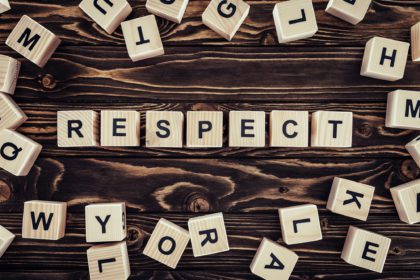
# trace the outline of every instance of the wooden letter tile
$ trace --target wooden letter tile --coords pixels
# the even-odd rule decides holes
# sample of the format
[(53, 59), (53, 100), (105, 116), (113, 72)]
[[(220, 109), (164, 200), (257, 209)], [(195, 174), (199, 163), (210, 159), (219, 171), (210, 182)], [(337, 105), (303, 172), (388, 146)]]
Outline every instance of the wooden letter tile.
[(9, 231), (4, 227), (0, 225), (0, 258), (1, 258), (12, 242), (14, 240), (15, 236), (14, 234)]
[(126, 236), (126, 210), (125, 203), (108, 203), (104, 204), (92, 204), (85, 207), (86, 236), (86, 242), (103, 242), (122, 241)]
[(99, 123), (98, 113), (92, 110), (85, 110), (81, 111), (58, 111), (57, 116), (57, 128), (58, 132), (57, 134), (59, 147), (83, 147), (98, 146), (99, 131), (98, 127)]
[(146, 5), (148, 12), (169, 20), (179, 24), (182, 20), (183, 16), (188, 4), (189, 0), (147, 0)]
[(330, 0), (326, 8), (326, 12), (339, 18), (354, 25), (355, 25), (362, 21), (366, 14), (368, 10), (372, 0)]
[(297, 244), (321, 240), (322, 239), (322, 235), (318, 213), (316, 205), (308, 204), (296, 206), (283, 208), (279, 208), (279, 214), (283, 240), (287, 245)]
[(323, 111), (319, 111), (312, 114), (312, 124), (311, 145), (314, 147), (352, 147), (353, 123), (353, 116), (352, 112), (343, 112)]
[(8, 0), (0, 0), (0, 14), (1, 14), (5, 12), (10, 10), (11, 8)]
[(198, 257), (203, 256), (210, 255), (222, 252), (229, 251), (229, 247), (228, 238), (225, 227), (223, 215), (222, 213), (216, 213), (189, 219), (188, 224), (191, 241), (194, 257)]
[(360, 74), (363, 76), (390, 81), (395, 81), (403, 78), (405, 70), (409, 47), (409, 43), (394, 40), (380, 37), (374, 37), (368, 41), (366, 45)]
[(420, 221), (420, 179), (418, 179), (399, 186), (391, 188), (391, 194), (397, 209), (398, 214), (400, 219), (405, 222), (410, 224), (419, 223)]
[(293, 270), (299, 258), (297, 254), (290, 250), (280, 245), (273, 241), (264, 237), (250, 266), (250, 268), (252, 273), (264, 279), (269, 280), (277, 280), (282, 279), (286, 280), (290, 277)]
[(281, 2), (276, 4), (273, 11), (273, 15), (279, 42), (281, 43), (285, 43), (311, 37), (318, 31), (318, 27), (312, 2), (312, 0), (292, 0), (290, 1)]
[(198, 147), (219, 148), (223, 146), (223, 112), (219, 111), (187, 111), (187, 147), (194, 148)]
[(250, 7), (247, 3), (242, 0), (212, 0), (204, 12), (202, 16), (203, 23), (211, 29), (227, 40), (232, 40), (232, 39), (248, 15), (249, 13)]
[(418, 136), (409, 143), (406, 146), (407, 151), (409, 152), (413, 159), (417, 164), (420, 169), (420, 136)]
[(396, 90), (388, 94), (387, 106), (386, 119), (386, 126), (392, 128), (411, 129), (420, 130), (420, 91), (416, 91)]
[(366, 221), (368, 217), (371, 204), (374, 194), (375, 188), (371, 186), (364, 184), (341, 178), (335, 177), (333, 183), (330, 193), (327, 205), (327, 209), (331, 210), (332, 212), (357, 219), (364, 221)]
[(79, 4), (79, 8), (84, 12), (109, 34), (112, 34), (121, 23), (131, 13), (132, 9), (128, 2), (125, 0), (84, 0)]
[(229, 147), (265, 147), (265, 112), (261, 111), (230, 111), (229, 118)]
[(156, 147), (179, 148), (183, 148), (183, 132), (184, 116), (182, 112), (160, 111), (146, 111), (146, 147)]
[(59, 45), (61, 41), (56, 35), (29, 17), (24, 15), (10, 34), (6, 41), (6, 45), (7, 45), (38, 66), (43, 67), (48, 61)]
[(157, 224), (143, 252), (143, 254), (171, 268), (175, 269), (190, 239), (188, 231), (172, 223), (165, 219), (161, 218)]
[(306, 111), (272, 111), (270, 114), (270, 147), (308, 147), (309, 143), (309, 118), (308, 120), (309, 113)]
[(383, 269), (391, 242), (391, 239), (378, 234), (374, 233), (351, 226), (350, 226), (342, 253), (341, 258), (350, 264), (373, 271), (381, 273)]
[(129, 278), (130, 274), (130, 267), (127, 246), (125, 241), (116, 243), (96, 245), (92, 247), (87, 250), (87, 255), (90, 279), (93, 280), (125, 280)]
[(101, 113), (101, 146), (116, 146), (120, 147), (125, 146), (140, 146), (140, 112), (136, 111), (114, 111), (102, 110)]
[(66, 223), (67, 203), (63, 202), (58, 202), (33, 200), (34, 201), (28, 201), (24, 203), (24, 209), (22, 227), (22, 238), (49, 240), (58, 240), (64, 237), (65, 233)]
[(128, 53), (133, 62), (150, 58), (164, 54), (164, 49), (162, 44), (160, 35), (155, 16), (153, 15), (146, 16), (124, 22), (121, 24), (123, 33), (125, 40)]
[(411, 44), (412, 56), (412, 60), (415, 62), (420, 62), (420, 20), (418, 23), (411, 27)]
[(27, 116), (13, 100), (10, 96), (0, 93), (0, 130), (7, 128), (14, 129), (19, 127), (23, 123), (27, 120)]
[(4, 55), (0, 55), (0, 92), (6, 93), (12, 95), (14, 94), (18, 78), (21, 65), (21, 63), (17, 60), (10, 57)]

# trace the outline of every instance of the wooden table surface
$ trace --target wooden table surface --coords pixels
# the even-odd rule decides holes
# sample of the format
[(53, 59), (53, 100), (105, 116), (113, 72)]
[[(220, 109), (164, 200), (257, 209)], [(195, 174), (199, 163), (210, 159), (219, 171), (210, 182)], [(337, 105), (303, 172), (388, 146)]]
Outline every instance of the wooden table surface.
[[(404, 79), (392, 83), (361, 77), (359, 73), (365, 44), (370, 37), (380, 36), (409, 42), (409, 28), (420, 20), (420, 0), (375, 0), (364, 21), (355, 27), (325, 13), (326, 0), (314, 0), (319, 31), (313, 38), (284, 45), (278, 45), (272, 15), (275, 0), (247, 1), (251, 6), (250, 14), (232, 42), (226, 42), (202, 24), (200, 16), (210, 1), (190, 0), (183, 22), (179, 25), (161, 19), (157, 20), (167, 55), (135, 63), (129, 59), (120, 27), (112, 36), (107, 34), (78, 8), (79, 0), (41, 0), (37, 1), (11, 1), (12, 10), (0, 16), (0, 53), (17, 58), (23, 63), (15, 99), (30, 118), (18, 131), (43, 144), (43, 152), (28, 176), (18, 178), (0, 170), (0, 223), (18, 236), (0, 262), (0, 279), (59, 279), (89, 279), (85, 251), (91, 246), (85, 242), (84, 207), (88, 203), (126, 201), (128, 206), (129, 254), (133, 279), (257, 279), (248, 269), (262, 236), (282, 242), (277, 208), (306, 203), (316, 204), (319, 208), (324, 240), (289, 247), (301, 257), (291, 279), (420, 279), (420, 225), (407, 225), (399, 220), (389, 191), (391, 187), (420, 177), (420, 171), (403, 146), (420, 133), (412, 131), (384, 128), (387, 93), (395, 89), (420, 90), (419, 69), (409, 58)], [(353, 148), (335, 149), (299, 148), (226, 148), (208, 150), (125, 148), (84, 148), (66, 149), (57, 147), (56, 111), (73, 109), (131, 109), (141, 111), (143, 125), (146, 110), (263, 110), (267, 112), (275, 109), (318, 110), (341, 110), (354, 112)], [(146, 257), (141, 253), (158, 219), (164, 217), (187, 229), (187, 219), (203, 213), (223, 211), (231, 247), (230, 252), (195, 259), (189, 245), (176, 270), (172, 270)], [(4, 45), (4, 41), (23, 14), (29, 15), (59, 36), (63, 42), (44, 69), (40, 69)], [(20, 237), (23, 202), (32, 199), (65, 201), (69, 203), (66, 237), (58, 241), (25, 240)], [(340, 256), (349, 224), (380, 233), (393, 239), (383, 274), (373, 273), (345, 263)], [(325, 207), (334, 175), (376, 186), (376, 191), (368, 222), (362, 222), (331, 213)], [(134, 9), (129, 19), (147, 14), (144, 0), (129, 0)], [(141, 140), (144, 147), (144, 125)]]

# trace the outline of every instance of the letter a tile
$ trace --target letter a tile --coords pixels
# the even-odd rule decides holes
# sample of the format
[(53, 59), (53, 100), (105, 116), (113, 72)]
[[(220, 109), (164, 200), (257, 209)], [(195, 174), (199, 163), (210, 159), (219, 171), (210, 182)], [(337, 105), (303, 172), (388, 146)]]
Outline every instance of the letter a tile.
[(386, 126), (393, 128), (409, 129), (420, 130), (420, 91), (396, 90), (388, 94), (386, 117)]
[(405, 222), (409, 224), (414, 224), (420, 222), (420, 179), (412, 181), (396, 187), (391, 188), (391, 194), (395, 204), (400, 219)]

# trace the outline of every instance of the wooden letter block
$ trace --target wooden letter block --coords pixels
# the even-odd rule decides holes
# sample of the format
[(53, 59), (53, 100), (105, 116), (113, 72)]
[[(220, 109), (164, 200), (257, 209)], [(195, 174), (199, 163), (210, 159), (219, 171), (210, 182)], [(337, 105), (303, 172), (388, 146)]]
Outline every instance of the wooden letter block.
[(326, 12), (339, 18), (354, 25), (355, 25), (362, 21), (366, 14), (368, 10), (372, 0), (330, 0), (326, 8)]
[(34, 201), (28, 201), (24, 203), (24, 209), (22, 227), (22, 238), (49, 240), (58, 240), (64, 237), (65, 233), (66, 223), (67, 203), (63, 202), (57, 202), (33, 200)]
[(409, 47), (409, 43), (394, 40), (380, 37), (374, 37), (368, 41), (366, 45), (360, 74), (363, 76), (390, 81), (394, 81), (402, 79), (404, 75), (407, 59)]
[(48, 61), (59, 45), (61, 41), (56, 35), (29, 17), (24, 15), (8, 37), (5, 44), (7, 45), (38, 66), (43, 67)]
[(103, 110), (101, 113), (101, 146), (140, 146), (140, 112), (136, 111), (114, 111)]
[(84, 12), (109, 34), (112, 34), (116, 29), (126, 18), (131, 12), (132, 8), (126, 0), (84, 0), (79, 4), (79, 8)]
[(0, 258), (1, 258), (12, 242), (14, 240), (15, 236), (15, 235), (2, 226), (0, 224)]
[(133, 62), (150, 58), (164, 54), (164, 49), (162, 44), (160, 35), (155, 16), (153, 15), (146, 16), (131, 20), (121, 23), (123, 33), (125, 40), (128, 53)]
[(187, 0), (147, 0), (146, 5), (148, 12), (169, 20), (179, 24), (181, 22), (189, 1)]
[(420, 179), (417, 179), (408, 183), (392, 188), (391, 189), (391, 194), (397, 209), (398, 214), (400, 219), (408, 224), (412, 224), (420, 222)]
[(350, 225), (349, 229), (342, 253), (341, 258), (350, 264), (370, 270), (381, 273), (383, 269), (391, 242), (391, 239), (378, 234), (374, 233), (351, 226)]
[(126, 210), (125, 203), (107, 203), (105, 204), (93, 204), (85, 207), (86, 236), (86, 242), (103, 242), (122, 241), (126, 236)]
[(230, 111), (229, 118), (229, 147), (265, 147), (265, 112), (261, 111)]
[(0, 0), (0, 14), (1, 14), (5, 12), (10, 10), (11, 8), (8, 0)]
[(125, 280), (129, 278), (130, 274), (130, 267), (127, 246), (125, 241), (116, 243), (97, 245), (92, 247), (87, 250), (87, 255), (90, 279), (93, 280)]
[(223, 112), (219, 111), (187, 111), (187, 147), (193, 148), (202, 147), (215, 148), (219, 148), (223, 146)]
[(352, 112), (343, 112), (323, 111), (319, 111), (312, 114), (312, 124), (311, 145), (314, 147), (352, 147), (353, 123), (353, 116)]
[(143, 252), (143, 254), (171, 268), (175, 269), (182, 255), (185, 250), (190, 238), (188, 231), (172, 223), (165, 219), (161, 218), (157, 224)]
[(14, 94), (18, 78), (21, 65), (21, 63), (17, 60), (10, 57), (4, 55), (0, 55), (0, 92), (6, 93), (12, 95)]
[(211, 29), (227, 40), (232, 40), (232, 39), (248, 15), (249, 14), (250, 6), (245, 2), (241, 0), (212, 0), (204, 12), (202, 16), (203, 23)]
[(308, 147), (309, 143), (309, 118), (308, 120), (309, 113), (306, 111), (272, 111), (270, 114), (270, 147)]
[(387, 106), (386, 119), (386, 126), (389, 127), (394, 128), (411, 129), (420, 130), (420, 91), (416, 91), (396, 90), (388, 94)]
[(417, 164), (420, 169), (420, 136), (419, 136), (406, 145), (406, 148), (408, 152), (409, 152), (413, 159)]
[(18, 127), (27, 120), (27, 116), (13, 100), (10, 96), (0, 93), (0, 130), (7, 128), (14, 129)]
[(290, 277), (293, 270), (299, 258), (297, 254), (290, 250), (280, 245), (273, 241), (264, 237), (250, 266), (250, 268), (252, 273), (264, 279), (269, 280), (277, 280), (282, 279), (286, 280)]
[(333, 183), (330, 193), (327, 205), (327, 209), (335, 213), (361, 220), (366, 221), (368, 217), (371, 204), (374, 194), (375, 189), (374, 187), (349, 180), (335, 177)]
[(29, 172), (42, 149), (41, 145), (15, 131), (7, 129), (0, 130), (0, 167), (11, 173), (16, 176), (26, 176)]
[(228, 238), (225, 227), (223, 215), (222, 213), (216, 213), (189, 219), (188, 224), (191, 240), (194, 257), (198, 257), (203, 256), (210, 255), (222, 252), (229, 251), (229, 247)]
[(420, 62), (420, 22), (418, 22), (418, 23), (411, 27), (411, 44), (412, 56), (412, 60), (415, 62)]
[(60, 147), (85, 147), (98, 146), (99, 130), (98, 126), (99, 124), (99, 120), (98, 113), (92, 110), (84, 110), (82, 111), (58, 111), (57, 115), (58, 145)]
[(279, 209), (279, 214), (283, 240), (287, 245), (297, 244), (321, 240), (322, 239), (322, 235), (318, 213), (316, 205), (308, 204), (304, 205), (282, 208)]
[(278, 37), (279, 43), (284, 43), (312, 37), (318, 30), (318, 28), (314, 10), (312, 0), (292, 0), (290, 1), (280, 2), (275, 5), (273, 12), (274, 21)]
[(179, 148), (183, 148), (183, 132), (184, 116), (182, 112), (158, 111), (146, 111), (146, 147), (156, 147)]

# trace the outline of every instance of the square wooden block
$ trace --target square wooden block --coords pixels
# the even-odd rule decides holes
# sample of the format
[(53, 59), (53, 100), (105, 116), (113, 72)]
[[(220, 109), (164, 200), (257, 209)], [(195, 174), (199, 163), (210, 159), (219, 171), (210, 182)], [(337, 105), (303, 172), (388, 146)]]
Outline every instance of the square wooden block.
[(252, 273), (264, 279), (269, 280), (289, 279), (298, 260), (299, 256), (292, 251), (280, 245), (273, 241), (264, 237), (250, 266), (250, 268)]
[(98, 113), (92, 110), (84, 110), (80, 111), (57, 111), (57, 127), (58, 147), (84, 147), (99, 146), (99, 117)]
[(98, 1), (88, 0), (84, 0), (79, 4), (79, 8), (98, 24), (102, 28), (109, 34), (112, 34), (117, 28), (126, 18), (132, 11), (132, 8), (126, 0), (114, 0), (110, 1), (108, 0)]
[(419, 168), (420, 168), (420, 136), (418, 136), (410, 142), (405, 146), (408, 152), (409, 152), (413, 159), (416, 163)]
[(189, 1), (190, 0), (147, 0), (146, 5), (148, 12), (169, 20), (179, 24), (181, 22)]
[(0, 258), (2, 257), (14, 239), (15, 237), (16, 236), (4, 227), (0, 225)]
[(293, 0), (281, 2), (276, 4), (273, 11), (273, 15), (279, 43), (285, 43), (298, 40), (312, 37), (318, 30), (318, 28), (313, 5), (311, 0)]
[(409, 47), (409, 43), (394, 40), (380, 37), (374, 37), (368, 41), (365, 48), (361, 70), (360, 74), (367, 77), (390, 81), (394, 81), (402, 79), (405, 71)]
[(420, 223), (420, 179), (412, 181), (396, 187), (391, 188), (391, 194), (395, 204), (400, 220), (410, 224)]
[(5, 12), (10, 10), (11, 8), (8, 0), (0, 0), (0, 14), (1, 14)]
[(202, 20), (205, 25), (214, 31), (227, 40), (232, 40), (232, 39), (242, 24), (245, 20), (249, 13), (250, 7), (247, 3), (241, 0), (212, 0), (202, 15)]
[(12, 95), (14, 94), (17, 82), (19, 75), (21, 64), (18, 60), (12, 58), (4, 55), (0, 55), (0, 92), (6, 93)]
[(322, 111), (318, 111), (312, 114), (311, 143), (312, 147), (352, 147), (353, 129), (353, 112)]
[(161, 218), (157, 224), (143, 252), (143, 254), (171, 268), (175, 269), (181, 257), (185, 250), (190, 238), (188, 231), (165, 219)]
[(25, 176), (28, 174), (42, 149), (41, 145), (15, 131), (7, 129), (2, 129), (4, 130), (0, 130), (0, 167), (11, 173), (16, 176)]
[(289, 245), (317, 241), (322, 239), (322, 235), (318, 213), (316, 205), (308, 204), (296, 206), (283, 208), (279, 208), (279, 213), (282, 235), (284, 242)]
[(146, 111), (146, 147), (155, 147), (178, 148), (183, 148), (183, 136), (184, 116), (182, 112), (168, 111)]
[(222, 213), (211, 214), (197, 217), (189, 219), (188, 224), (191, 241), (193, 252), (194, 257), (197, 257), (215, 254), (222, 252), (228, 251), (230, 250), (223, 215)]
[(133, 62), (150, 58), (165, 54), (161, 39), (158, 26), (154, 15), (146, 16), (127, 21), (124, 21), (121, 25), (128, 53)]
[(388, 94), (386, 117), (386, 126), (392, 128), (411, 129), (420, 130), (420, 91), (396, 90)]
[(8, 37), (6, 41), (6, 44), (20, 54), (40, 67), (43, 67), (48, 61), (59, 45), (61, 41), (57, 36), (47, 29), (29, 17), (24, 15), (20, 20)]
[(383, 269), (391, 242), (391, 239), (378, 234), (374, 233), (352, 226), (350, 226), (344, 246), (341, 257), (343, 260), (350, 264), (373, 271), (381, 273)]
[(411, 44), (412, 56), (412, 60), (415, 62), (420, 62), (420, 20), (418, 23), (411, 27)]
[(325, 11), (328, 13), (354, 25), (355, 25), (362, 21), (366, 14), (371, 4), (372, 0), (330, 0)]
[(309, 143), (309, 113), (306, 111), (272, 111), (270, 114), (270, 147), (308, 147)]
[(327, 205), (327, 209), (335, 213), (350, 217), (364, 221), (366, 221), (368, 217), (371, 204), (374, 194), (375, 188), (371, 186), (353, 181), (341, 178), (335, 177), (333, 183), (330, 193)]
[(24, 209), (22, 227), (22, 238), (48, 240), (59, 240), (65, 236), (67, 203), (63, 202), (32, 200), (34, 201), (28, 201), (24, 203)]
[(186, 142), (187, 147), (194, 148), (200, 148), (204, 147), (211, 148), (221, 148), (223, 145), (223, 112), (219, 111), (187, 111), (187, 132), (186, 134), (187, 138)]
[(126, 207), (124, 202), (120, 203), (91, 204), (85, 207), (86, 238), (86, 242), (103, 242), (122, 241), (126, 236)]
[(121, 111), (101, 110), (101, 146), (115, 146), (119, 147), (126, 146), (140, 146), (140, 112), (136, 111)]
[(266, 124), (265, 121), (265, 112), (261, 111), (230, 111), (229, 116), (229, 147), (264, 147), (265, 145)]
[(7, 128), (13, 129), (17, 128), (27, 120), (27, 116), (13, 100), (10, 96), (0, 93), (0, 130)]
[(130, 267), (127, 246), (125, 241), (116, 243), (97, 245), (92, 247), (87, 250), (87, 257), (89, 270), (90, 280), (125, 280), (129, 278), (130, 274)]

